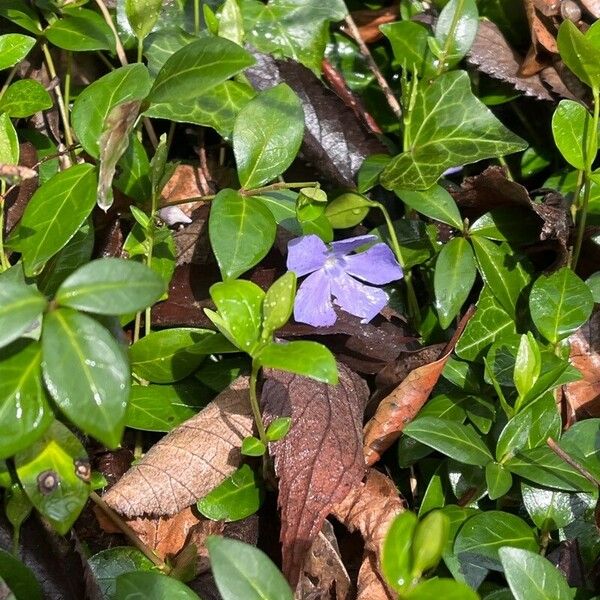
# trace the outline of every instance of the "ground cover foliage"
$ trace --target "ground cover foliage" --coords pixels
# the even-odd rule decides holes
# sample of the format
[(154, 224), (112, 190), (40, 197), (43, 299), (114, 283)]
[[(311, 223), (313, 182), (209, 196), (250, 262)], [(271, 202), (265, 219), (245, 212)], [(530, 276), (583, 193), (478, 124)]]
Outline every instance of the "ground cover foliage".
[(357, 2), (301, 0), (1, 0), (0, 7), (0, 354), (0, 597), (18, 600), (164, 598), (241, 600), (326, 599), (588, 599), (600, 594), (598, 496), (600, 473), (600, 177), (597, 158), (600, 104), (600, 3), (594, 0), (414, 0)]

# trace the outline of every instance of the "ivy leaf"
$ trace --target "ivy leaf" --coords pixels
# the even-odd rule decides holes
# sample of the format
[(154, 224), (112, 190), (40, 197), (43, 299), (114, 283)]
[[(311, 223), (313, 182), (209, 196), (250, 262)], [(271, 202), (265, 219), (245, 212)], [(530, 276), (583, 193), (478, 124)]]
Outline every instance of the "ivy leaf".
[(40, 317), (47, 304), (47, 299), (34, 288), (16, 281), (11, 281), (4, 279), (0, 286), (0, 347), (5, 346), (22, 335), (36, 319)]
[(36, 42), (35, 38), (23, 34), (14, 33), (10, 34), (0, 35), (0, 70), (12, 67), (25, 58)]
[(299, 98), (287, 84), (279, 84), (273, 88), (263, 91), (241, 110), (234, 124), (233, 137), (233, 145), (240, 182), (245, 189), (256, 188), (274, 179), (288, 168), (298, 153), (304, 135), (304, 113)]
[(384, 169), (381, 176), (381, 184), (388, 189), (404, 188), (410, 190), (427, 189), (434, 184), (446, 169), (493, 157), (514, 153), (526, 149), (526, 143), (510, 131), (472, 94), (469, 76), (463, 71), (455, 71), (442, 75), (418, 95), (407, 130), (409, 144), (403, 153), (395, 157)]
[(44, 380), (51, 395), (60, 409), (75, 425), (112, 449), (119, 444), (124, 425), (125, 414), (130, 387), (129, 367), (124, 350), (103, 326), (92, 318), (68, 308), (63, 308), (52, 311), (44, 318), (42, 339)]

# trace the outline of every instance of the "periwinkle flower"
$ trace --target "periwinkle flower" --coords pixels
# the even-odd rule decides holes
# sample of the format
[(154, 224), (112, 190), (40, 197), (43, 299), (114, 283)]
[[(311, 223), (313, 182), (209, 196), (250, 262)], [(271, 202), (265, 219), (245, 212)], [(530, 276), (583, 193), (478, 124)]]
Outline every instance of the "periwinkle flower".
[(381, 289), (361, 282), (379, 285), (400, 279), (403, 273), (390, 248), (384, 243), (376, 243), (365, 251), (357, 254), (350, 254), (358, 248), (377, 239), (374, 235), (359, 236), (331, 243), (328, 247), (317, 235), (308, 235), (292, 240), (288, 245), (287, 268), (299, 277), (309, 275), (299, 287), (294, 304), (294, 317), (296, 321), (323, 327), (333, 325), (337, 318), (332, 301), (333, 296), (337, 305), (350, 314), (360, 317), (364, 323), (374, 318), (388, 302), (388, 295)]

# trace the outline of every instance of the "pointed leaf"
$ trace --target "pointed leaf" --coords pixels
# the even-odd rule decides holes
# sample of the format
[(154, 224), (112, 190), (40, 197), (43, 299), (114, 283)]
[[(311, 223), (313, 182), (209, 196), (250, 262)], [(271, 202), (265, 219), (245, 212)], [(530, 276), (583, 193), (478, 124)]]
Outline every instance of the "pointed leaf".
[(0, 70), (6, 69), (12, 67), (25, 58), (36, 42), (35, 38), (25, 35), (17, 33), (5, 34), (0, 36)]
[(51, 108), (53, 104), (51, 97), (44, 87), (38, 82), (31, 79), (17, 81), (9, 86), (0, 99), (0, 111), (5, 113), (14, 118), (18, 118), (29, 117), (37, 112)]
[(5, 280), (0, 283), (0, 348), (7, 345), (21, 336), (41, 315), (47, 305), (47, 299), (33, 287), (14, 281)]
[(460, 230), (463, 228), (463, 224), (460, 213), (455, 201), (447, 190), (439, 185), (435, 185), (428, 189), (421, 191), (415, 191), (399, 189), (394, 190), (397, 196), (406, 204), (418, 212), (431, 218), (447, 224)]

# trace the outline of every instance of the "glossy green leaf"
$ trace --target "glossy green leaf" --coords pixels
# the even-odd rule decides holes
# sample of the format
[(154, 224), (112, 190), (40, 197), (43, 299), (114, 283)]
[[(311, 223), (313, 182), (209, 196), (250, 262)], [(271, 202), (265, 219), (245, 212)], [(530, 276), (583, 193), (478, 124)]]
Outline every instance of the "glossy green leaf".
[(7, 600), (15, 599), (16, 600), (43, 600), (43, 594), (42, 589), (31, 569), (23, 563), (15, 556), (3, 549), (0, 549), (0, 580), (6, 584), (13, 595), (8, 595)]
[(286, 580), (269, 558), (259, 549), (239, 541), (232, 539), (210, 536), (207, 540), (206, 544), (208, 548), (212, 571), (219, 591), (224, 600), (292, 600), (293, 594)]
[(475, 38), (479, 24), (476, 0), (451, 0), (444, 7), (439, 16), (435, 28), (435, 39), (438, 46), (444, 49), (445, 68), (456, 65), (468, 52)]
[(589, 277), (586, 281), (586, 283), (592, 293), (593, 299), (595, 304), (600, 303), (600, 272), (596, 272)]
[(338, 196), (328, 204), (325, 210), (325, 214), (331, 225), (335, 229), (342, 229), (356, 226), (366, 217), (373, 204), (369, 199), (359, 194), (352, 192), (348, 192)]
[(243, 19), (239, 5), (237, 0), (226, 0), (222, 6), (219, 18), (218, 31), (218, 35), (240, 45), (243, 45), (244, 34)]
[(102, 16), (98, 13), (88, 9), (76, 8), (64, 10), (64, 16), (57, 19), (45, 29), (44, 33), (47, 39), (56, 46), (63, 49), (78, 52), (100, 50), (114, 51), (115, 45), (114, 37), (111, 30)]
[(152, 30), (158, 19), (163, 4), (162, 0), (125, 0), (124, 6), (127, 18), (132, 29), (136, 36), (139, 40), (144, 40)]
[(499, 511), (489, 511), (476, 514), (467, 520), (458, 533), (454, 546), (454, 552), (466, 560), (493, 570), (502, 570), (498, 551), (505, 546), (510, 546), (536, 552), (538, 551), (538, 544), (533, 530), (524, 520), (512, 514)]
[(294, 272), (289, 271), (273, 283), (266, 293), (263, 305), (263, 326), (262, 338), (267, 341), (276, 330), (286, 324), (292, 314), (296, 292), (296, 276)]
[[(592, 473), (596, 477), (600, 480), (600, 419), (595, 418), (583, 420), (573, 424), (563, 435), (560, 440), (560, 446), (569, 454)], [(555, 439), (559, 436), (554, 436)]]
[(6, 458), (26, 448), (42, 435), (53, 419), (53, 414), (48, 404), (41, 378), (41, 347), (36, 341), (19, 341), (0, 351), (0, 429), (4, 432), (0, 438), (0, 458)]
[(539, 377), (541, 370), (541, 356), (539, 346), (530, 331), (527, 335), (523, 334), (521, 337), (515, 364), (513, 377), (515, 386), (519, 394), (523, 396), (529, 392)]
[(154, 567), (153, 563), (138, 549), (128, 546), (121, 547), (117, 546), (101, 551), (87, 559), (87, 564), (102, 594), (102, 599), (113, 599), (116, 591), (116, 578), (121, 574), (139, 571), (151, 571)]
[(14, 118), (21, 118), (31, 116), (37, 112), (51, 108), (53, 104), (51, 97), (44, 87), (37, 81), (30, 79), (18, 81), (10, 85), (0, 98), (0, 111), (5, 113)]
[(39, 18), (34, 9), (29, 6), (24, 0), (4, 0), (0, 5), (0, 15), (30, 32), (35, 34), (39, 34), (41, 29), (39, 22)]
[(499, 245), (484, 238), (473, 236), (471, 240), (476, 254), (480, 272), (485, 282), (496, 297), (504, 310), (514, 319), (517, 313), (517, 305), (524, 289), (530, 281), (530, 276), (522, 262), (516, 257), (508, 244), (504, 243)]
[(61, 534), (65, 534), (79, 515), (87, 500), (89, 493), (90, 464), (84, 448), (79, 440), (60, 421), (54, 421), (41, 438), (25, 450), (17, 454), (14, 458), (17, 475), (24, 490), (34, 506), (53, 526)]
[(423, 581), (409, 591), (405, 598), (408, 600), (429, 600), (442, 598), (445, 600), (479, 600), (479, 595), (470, 587), (466, 584), (452, 579), (444, 578), (435, 578)]
[(418, 520), (415, 514), (409, 511), (405, 511), (394, 518), (384, 539), (381, 556), (381, 568), (387, 582), (398, 592), (403, 592), (409, 588), (412, 583), (413, 564), (412, 552), (411, 552), (414, 533), (418, 524)]
[(567, 266), (550, 275), (541, 275), (535, 282), (530, 293), (529, 304), (532, 319), (537, 329), (548, 341), (555, 343), (569, 336), (588, 320), (591, 314), (594, 303), (591, 292), (584, 282), (571, 270)]
[(153, 77), (155, 77), (169, 57), (173, 55), (176, 51), (197, 40), (196, 36), (184, 30), (179, 26), (175, 25), (171, 27), (158, 29), (149, 35), (144, 44), (144, 56), (146, 57), (148, 69)]
[(170, 600), (201, 600), (198, 595), (183, 583), (173, 578), (160, 573), (145, 571), (134, 571), (119, 575), (116, 579), (116, 591), (111, 600), (132, 600), (136, 598), (144, 598), (144, 600), (164, 600), (167, 598)]
[(287, 434), (291, 426), (291, 417), (280, 417), (271, 422), (267, 429), (266, 433), (266, 437), (269, 442), (273, 442), (278, 441), (284, 438)]
[(41, 315), (47, 305), (47, 299), (33, 287), (14, 281), (3, 279), (0, 286), (0, 348), (7, 345), (21, 336)]
[(105, 328), (93, 318), (69, 309), (63, 308), (52, 311), (44, 319), (42, 339), (44, 379), (49, 392), (60, 409), (75, 425), (112, 449), (119, 444), (124, 426), (125, 414), (130, 388), (130, 378), (129, 367), (124, 350)]
[(478, 218), (469, 228), (469, 234), (497, 241), (505, 241), (515, 244), (531, 243), (539, 239), (540, 227), (540, 219), (530, 210), (512, 206), (496, 208)]
[(598, 49), (577, 27), (574, 23), (567, 19), (565, 19), (559, 28), (557, 39), (558, 48), (562, 59), (569, 69), (580, 79), (592, 87), (596, 87), (600, 86), (600, 61), (598, 61)]
[(96, 170), (91, 164), (79, 164), (59, 173), (37, 189), (27, 206), (12, 241), (16, 235), (16, 244), (22, 255), (26, 276), (39, 274), (47, 261), (63, 248), (81, 227), (91, 212), (96, 202)]
[(182, 383), (174, 385), (136, 385), (132, 386), (126, 415), (125, 424), (128, 427), (145, 431), (167, 432), (197, 414), (207, 403), (209, 399), (202, 385), (191, 383)]
[(440, 324), (443, 329), (447, 329), (459, 312), (470, 293), (475, 280), (477, 272), (474, 255), (471, 246), (465, 238), (458, 237), (451, 240), (443, 246), (437, 259), (434, 276), (435, 306), (439, 316)]
[(426, 27), (414, 21), (397, 21), (397, 22), (381, 25), (380, 29), (390, 42), (394, 56), (393, 65), (402, 68), (406, 65), (408, 70), (422, 76), (431, 77), (435, 72), (434, 57), (428, 46), (428, 32)]
[[(407, 130), (409, 145), (406, 151), (394, 158), (382, 172), (381, 184), (388, 189), (426, 189), (432, 186), (446, 169), (496, 156), (501, 156), (523, 150), (526, 146), (523, 140), (504, 127), (489, 110), (472, 94), (469, 76), (463, 71), (454, 71), (440, 76), (418, 95)], [(451, 111), (453, 119), (447, 119)]]
[(502, 497), (509, 491), (512, 485), (512, 477), (510, 472), (504, 469), (502, 465), (494, 462), (490, 462), (486, 466), (485, 472), (488, 495), (491, 500), (494, 500)]
[(439, 185), (435, 185), (426, 190), (420, 191), (397, 189), (394, 190), (397, 196), (406, 204), (411, 208), (424, 215), (433, 219), (447, 224), (457, 229), (462, 230), (463, 224), (460, 213), (455, 201), (447, 190)]
[(197, 40), (184, 46), (169, 57), (164, 64), (158, 74), (148, 98), (152, 103), (169, 102), (180, 102), (195, 98), (200, 90), (204, 92), (228, 79), (254, 63), (252, 56), (240, 46), (226, 39), (210, 37)]
[(357, 191), (362, 194), (363, 194), (372, 189), (378, 183), (381, 172), (391, 159), (390, 155), (384, 154), (374, 154), (367, 157), (362, 163), (357, 175)]
[(19, 161), (19, 144), (16, 132), (8, 114), (2, 113), (0, 116), (0, 164), (16, 165)]
[(270, 211), (261, 202), (256, 202), (254, 198), (243, 196), (238, 192), (231, 189), (225, 189), (220, 191), (212, 202), (209, 223), (209, 235), (212, 248), (224, 279), (234, 279), (261, 261), (269, 251), (275, 239), (276, 227), (275, 221)]
[(418, 576), (424, 572), (437, 566), (441, 558), (448, 539), (450, 523), (448, 518), (443, 512), (434, 510), (426, 515), (418, 524), (413, 535), (411, 552), (412, 556), (413, 576)]
[(17, 33), (0, 35), (0, 70), (12, 67), (25, 58), (35, 44), (36, 40), (29, 36)]
[(144, 99), (150, 90), (151, 82), (147, 68), (140, 63), (119, 68), (96, 80), (86, 87), (77, 98), (72, 108), (72, 124), (76, 135), (86, 152), (96, 159), (100, 154), (99, 142), (105, 125), (106, 119), (113, 108), (121, 103)]
[(403, 433), (463, 463), (484, 466), (493, 459), (487, 447), (481, 438), (471, 426), (433, 417), (419, 417), (405, 426)]
[(569, 164), (579, 170), (590, 169), (598, 148), (597, 140), (598, 132), (592, 132), (592, 117), (588, 110), (581, 104), (572, 100), (562, 100), (554, 112), (552, 120), (552, 130), (555, 143), (562, 155)]
[(81, 267), (67, 278), (58, 289), (55, 300), (60, 305), (98, 314), (123, 314), (141, 311), (156, 302), (165, 292), (165, 284), (162, 278), (147, 266), (134, 261), (115, 258), (102, 258), (93, 261)]
[(234, 474), (226, 479), (208, 494), (197, 502), (198, 511), (205, 517), (212, 520), (229, 522), (241, 520), (256, 513), (262, 504), (265, 495), (262, 481), (255, 471), (249, 465), (242, 465)]
[(274, 179), (288, 168), (296, 157), (303, 139), (304, 129), (304, 114), (299, 98), (287, 84), (281, 84), (273, 88), (262, 92), (247, 104), (239, 113), (234, 125), (233, 134), (233, 145), (240, 182), (247, 189), (258, 187)]
[(266, 446), (262, 441), (257, 438), (253, 436), (247, 436), (242, 440), (241, 453), (242, 455), (256, 457), (263, 456), (267, 450)]
[(255, 358), (262, 367), (278, 369), (304, 376), (332, 385), (338, 384), (338, 372), (334, 356), (329, 349), (320, 343), (309, 341), (291, 341), (293, 342), (270, 343), (259, 351)]
[(511, 547), (501, 548), (499, 554), (505, 576), (513, 593), (515, 600), (571, 600), (573, 595), (563, 574), (548, 560), (535, 551)]

